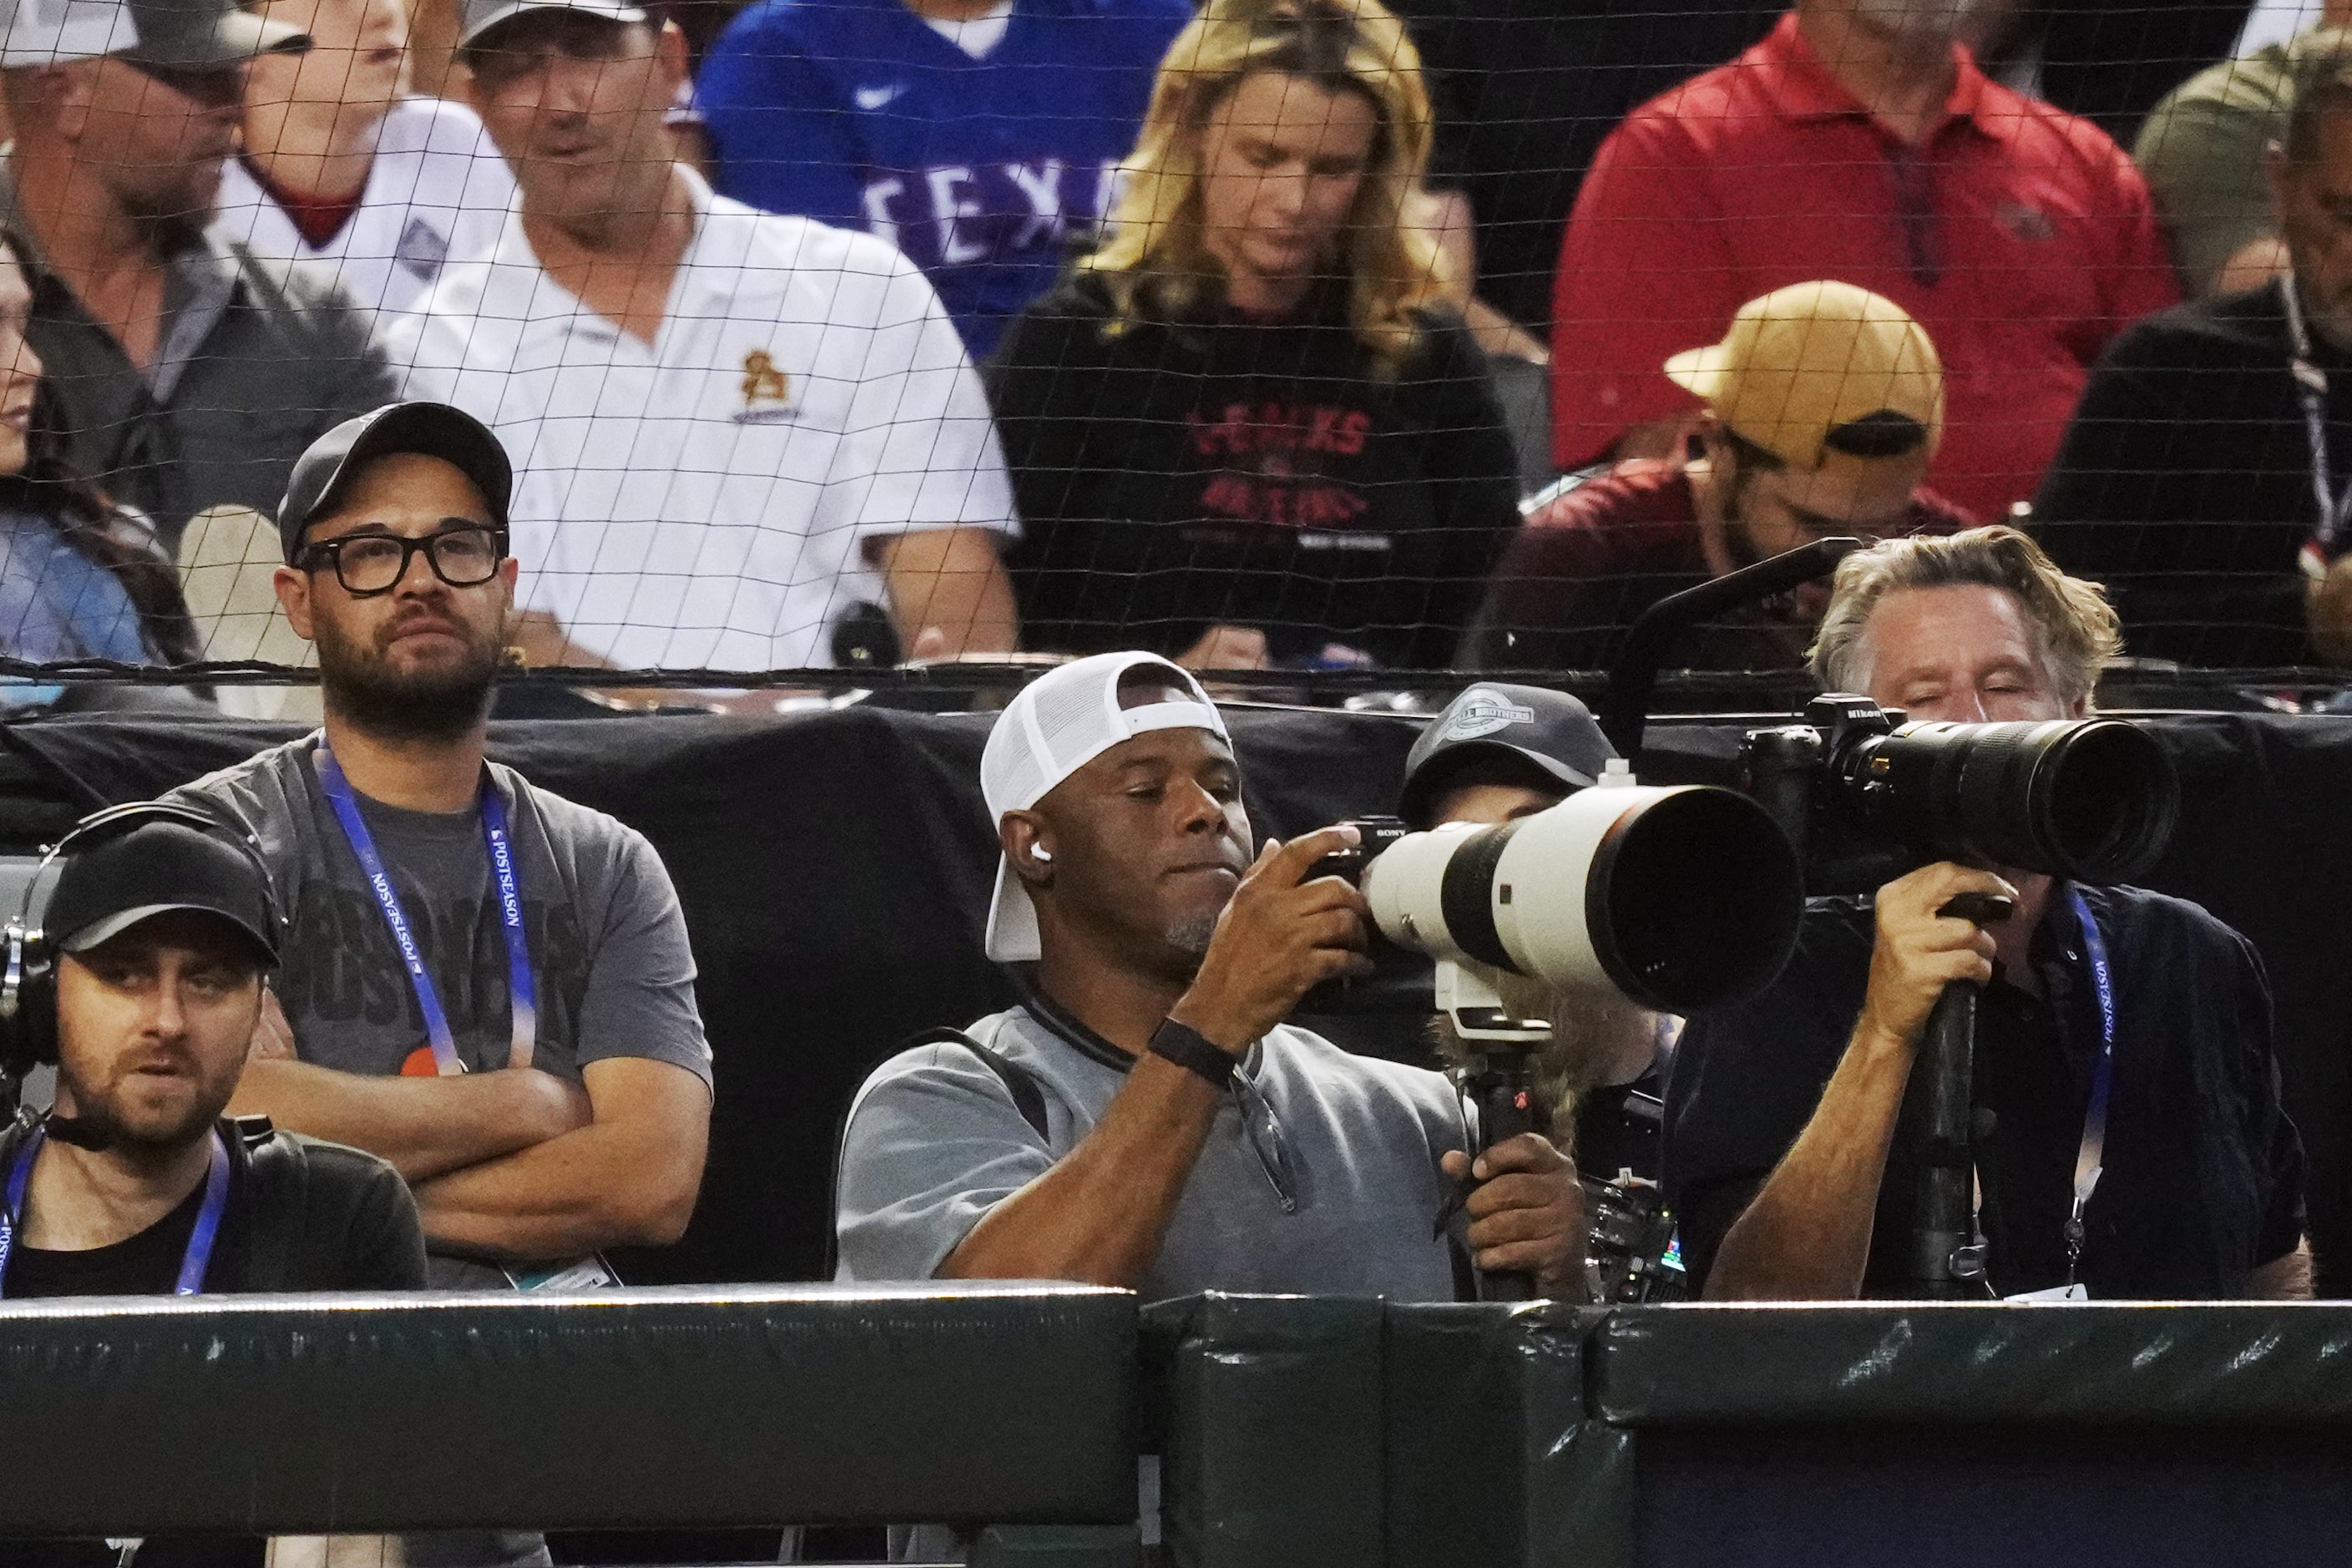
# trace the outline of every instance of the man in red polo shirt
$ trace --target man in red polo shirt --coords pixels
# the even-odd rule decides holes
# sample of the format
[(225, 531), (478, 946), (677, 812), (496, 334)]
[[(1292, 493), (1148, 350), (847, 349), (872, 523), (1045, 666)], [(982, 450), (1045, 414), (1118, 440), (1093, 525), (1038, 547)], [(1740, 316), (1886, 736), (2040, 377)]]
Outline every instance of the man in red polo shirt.
[[(1942, 437), (1945, 401), (1939, 357), (1926, 331), (1895, 303), (1847, 283), (1815, 281), (1787, 287), (1742, 305), (1722, 342), (1679, 353), (1664, 363), (1664, 374), (1701, 400), (1701, 461), (1631, 458), (1560, 489), (1532, 510), (1506, 552), (1461, 653), (1470, 669), (1607, 669), (1633, 620), (1660, 599), (1821, 537), (1957, 532), (1975, 521), (1921, 483)], [(1713, 620), (1671, 651), (1676, 665), (1709, 669), (1796, 668), (1804, 662), (1828, 595), (1818, 583)]]
[(1988, 80), (1952, 35), (1963, 5), (1949, 0), (1800, 0), (1771, 35), (1746, 54), (1643, 106), (1614, 132), (1583, 183), (1565, 241), (1555, 296), (1553, 456), (1564, 469), (1603, 458), (1664, 457), (1675, 452), (1695, 405), (1658, 367), (1677, 349), (1710, 339), (1742, 301), (1803, 279), (1841, 279), (1895, 300), (1922, 323), (1942, 351), (1948, 426), (1930, 479), (1945, 494), (1988, 519), (2031, 497), (2100, 350), (2126, 324), (2180, 297), (2147, 189), (2123, 153), (2093, 125)]

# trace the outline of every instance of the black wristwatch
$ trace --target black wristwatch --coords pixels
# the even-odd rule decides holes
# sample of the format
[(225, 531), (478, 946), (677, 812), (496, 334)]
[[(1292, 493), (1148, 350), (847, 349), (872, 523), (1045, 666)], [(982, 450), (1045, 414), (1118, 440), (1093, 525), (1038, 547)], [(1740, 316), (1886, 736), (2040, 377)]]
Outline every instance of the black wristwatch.
[(1213, 1042), (1196, 1031), (1171, 1018), (1163, 1021), (1151, 1037), (1149, 1047), (1151, 1053), (1191, 1071), (1222, 1090), (1229, 1086), (1234, 1060)]

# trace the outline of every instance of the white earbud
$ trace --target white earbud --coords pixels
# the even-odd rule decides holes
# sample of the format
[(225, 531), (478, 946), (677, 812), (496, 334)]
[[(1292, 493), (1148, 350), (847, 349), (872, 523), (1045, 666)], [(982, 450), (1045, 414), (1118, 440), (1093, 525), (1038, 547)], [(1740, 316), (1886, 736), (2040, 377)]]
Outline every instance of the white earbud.
[(1052, 853), (1041, 846), (1034, 846), (1031, 852), (1033, 858), (1038, 861), (1050, 863), (1054, 858)]

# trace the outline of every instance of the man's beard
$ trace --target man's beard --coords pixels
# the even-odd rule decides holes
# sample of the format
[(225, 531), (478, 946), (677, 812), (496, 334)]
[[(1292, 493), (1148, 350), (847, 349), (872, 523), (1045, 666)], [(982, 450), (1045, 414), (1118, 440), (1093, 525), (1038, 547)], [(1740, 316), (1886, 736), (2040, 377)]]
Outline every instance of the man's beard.
[(488, 642), (469, 641), (464, 658), (444, 667), (403, 676), (391, 668), (381, 649), (366, 650), (349, 641), (323, 618), (314, 626), (325, 702), (341, 718), (361, 731), (388, 740), (442, 742), (457, 741), (469, 733), (486, 718), (504, 650)]
[(1192, 961), (1195, 966), (1205, 956), (1214, 934), (1219, 917), (1215, 912), (1184, 916), (1171, 923), (1166, 933), (1166, 941), (1171, 947)]
[(109, 1099), (76, 1083), (61, 1065), (59, 1110), (52, 1113), (50, 1133), (63, 1141), (93, 1150), (119, 1151), (135, 1157), (173, 1154), (201, 1139), (226, 1110), (236, 1086), (235, 1077), (190, 1102), (184, 1113), (163, 1121), (147, 1121), (133, 1125)]

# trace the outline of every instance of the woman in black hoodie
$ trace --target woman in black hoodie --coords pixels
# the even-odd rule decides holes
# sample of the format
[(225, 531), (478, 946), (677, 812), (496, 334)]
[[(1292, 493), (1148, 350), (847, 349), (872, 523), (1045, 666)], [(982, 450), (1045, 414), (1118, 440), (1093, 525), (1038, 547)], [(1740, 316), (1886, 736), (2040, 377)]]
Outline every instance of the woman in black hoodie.
[(1139, 646), (1199, 668), (1447, 665), (1498, 551), (1517, 523), (1514, 454), (1480, 350), (1444, 300), (1447, 282), (1432, 233), (1414, 223), (1433, 124), (1416, 55), (1396, 18), (1372, 0), (1213, 0), (1170, 49), (1105, 242), (1061, 287), (1020, 317), (990, 368), (990, 387), (1025, 530), (1009, 560), (1029, 647), (1081, 653)]

